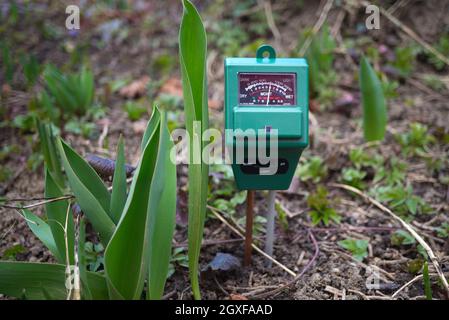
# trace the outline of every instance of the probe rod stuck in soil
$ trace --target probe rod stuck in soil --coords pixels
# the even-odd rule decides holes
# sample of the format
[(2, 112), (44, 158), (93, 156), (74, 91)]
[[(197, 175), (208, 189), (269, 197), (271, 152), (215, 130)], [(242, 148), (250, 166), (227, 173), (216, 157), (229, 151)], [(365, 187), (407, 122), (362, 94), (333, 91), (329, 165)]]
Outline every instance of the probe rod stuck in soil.
[(246, 208), (246, 219), (245, 242), (244, 265), (244, 266), (248, 266), (251, 264), (252, 250), (252, 234), (253, 230), (254, 204), (254, 191), (250, 190), (247, 191)]
[[(268, 202), (267, 221), (266, 232), (265, 251), (267, 255), (272, 256), (273, 256), (274, 235), (275, 219), (276, 214), (275, 207), (275, 201), (276, 191), (272, 190), (270, 190), (267, 198)], [(272, 261), (268, 259), (267, 264), (267, 265), (270, 269), (272, 266)]]

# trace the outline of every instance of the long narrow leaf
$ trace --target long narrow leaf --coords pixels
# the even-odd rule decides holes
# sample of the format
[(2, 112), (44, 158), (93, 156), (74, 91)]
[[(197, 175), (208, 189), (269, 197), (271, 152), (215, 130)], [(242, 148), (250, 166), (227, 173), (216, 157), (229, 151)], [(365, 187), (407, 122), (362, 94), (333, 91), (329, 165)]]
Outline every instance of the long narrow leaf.
[[(47, 222), (50, 228), (59, 253), (59, 257), (58, 261), (63, 264), (66, 264), (66, 250), (69, 254), (69, 263), (74, 264), (74, 229), (72, 213), (67, 214), (67, 211), (69, 204), (67, 200), (50, 202), (45, 205), (47, 218)], [(47, 169), (45, 177), (45, 197), (52, 198), (60, 197), (64, 195), (60, 187), (56, 183), (53, 178), (53, 176)], [(67, 244), (65, 240), (65, 228), (67, 232)]]
[(59, 140), (58, 146), (62, 161), (63, 166), (66, 172), (70, 186), (76, 198), (78, 203), (82, 210), (88, 217), (94, 228), (100, 235), (101, 240), (106, 246), (109, 241), (115, 229), (115, 225), (112, 220), (108, 212), (110, 204), (110, 195), (100, 178), (93, 168), (62, 140)]
[(64, 187), (64, 181), (62, 173), (62, 170), (57, 150), (55, 143), (56, 139), (53, 133), (51, 125), (41, 123), (37, 117), (36, 120), (36, 125), (41, 145), (41, 149), (43, 154), (46, 168), (50, 171), (53, 177), (55, 182), (62, 188)]
[[(189, 270), (192, 288), (195, 299), (201, 299), (198, 279), (199, 265), (198, 261), (202, 242), (206, 208), (208, 175), (208, 166), (203, 163), (195, 163), (192, 158), (199, 156), (193, 154), (193, 144), (204, 146), (201, 135), (208, 126), (207, 90), (206, 81), (206, 54), (207, 48), (206, 35), (202, 21), (196, 9), (189, 0), (183, 0), (184, 11), (180, 28), (179, 41), (180, 60), (183, 86), (184, 106), (186, 125), (190, 138), (189, 191), (188, 205), (189, 209), (188, 240)], [(194, 126), (194, 121), (198, 121), (200, 125)]]
[(59, 253), (57, 246), (50, 228), (48, 224), (36, 215), (31, 212), (32, 211), (26, 210), (21, 210), (22, 213), (26, 220), (28, 225), (32, 231), (43, 243), (60, 262), (62, 259)]
[[(59, 264), (36, 263), (0, 261), (0, 293), (11, 297), (31, 299), (36, 300), (51, 299), (62, 300), (67, 298), (67, 292), (65, 274), (65, 265)], [(105, 278), (100, 274), (91, 272), (87, 272), (87, 276), (93, 299), (108, 299), (107, 288)]]
[(111, 200), (111, 205), (110, 209), (112, 220), (116, 225), (119, 221), (124, 208), (126, 201), (126, 194), (127, 190), (126, 177), (126, 169), (124, 148), (124, 144), (122, 136), (120, 136), (117, 149), (117, 156), (116, 163), (113, 180), (113, 186)]
[(158, 109), (153, 107), (153, 111), (149, 122), (148, 123), (141, 142), (141, 151), (143, 152), (144, 149), (148, 142), (148, 141), (153, 134), (157, 127), (160, 121), (160, 113)]
[(160, 139), (156, 164), (151, 185), (149, 207), (149, 236), (150, 240), (149, 253), (149, 288), (147, 297), (151, 299), (161, 299), (163, 294), (168, 271), (171, 254), (173, 235), (175, 226), (176, 206), (176, 167), (170, 158), (170, 151), (174, 145), (170, 138), (170, 134), (167, 125), (167, 121), (165, 113), (161, 113), (161, 118)]
[(105, 253), (105, 269), (110, 295), (112, 299), (139, 299), (142, 293), (145, 279), (148, 271), (149, 241), (149, 207), (151, 183), (156, 163), (160, 133), (158, 124), (157, 128), (150, 137), (144, 149), (138, 165), (135, 171), (130, 190), (121, 219), (114, 234), (107, 247)]
[(363, 122), (364, 136), (366, 141), (383, 140), (385, 135), (387, 120), (386, 102), (381, 84), (375, 72), (365, 57), (362, 57), (360, 64), (360, 72), (359, 76), (360, 80), (360, 87), (362, 96), (363, 110)]

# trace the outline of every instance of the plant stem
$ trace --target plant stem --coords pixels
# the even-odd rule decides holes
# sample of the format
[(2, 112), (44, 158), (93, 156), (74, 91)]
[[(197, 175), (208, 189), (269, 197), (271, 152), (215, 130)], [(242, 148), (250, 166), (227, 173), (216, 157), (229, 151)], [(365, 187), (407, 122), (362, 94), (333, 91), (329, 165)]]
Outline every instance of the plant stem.
[[(265, 252), (270, 256), (274, 255), (273, 254), (274, 235), (275, 219), (276, 214), (275, 207), (275, 201), (276, 191), (274, 190), (270, 190), (268, 196), (268, 203), (267, 220), (266, 233)], [(270, 261), (268, 261), (267, 265), (270, 269), (273, 263)]]

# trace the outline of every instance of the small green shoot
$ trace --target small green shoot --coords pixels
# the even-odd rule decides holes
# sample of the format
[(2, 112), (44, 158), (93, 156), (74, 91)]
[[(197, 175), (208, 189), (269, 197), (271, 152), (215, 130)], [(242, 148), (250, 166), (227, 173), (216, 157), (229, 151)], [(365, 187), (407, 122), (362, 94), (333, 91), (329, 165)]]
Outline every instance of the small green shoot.
[(341, 179), (343, 183), (347, 184), (354, 187), (358, 189), (363, 189), (365, 188), (365, 184), (363, 180), (366, 176), (366, 172), (355, 168), (343, 168), (342, 173)]
[(302, 181), (306, 181), (310, 180), (314, 183), (317, 183), (321, 181), (326, 178), (328, 171), (327, 167), (322, 158), (318, 156), (313, 156), (309, 159), (305, 160), (303, 164), (299, 165), (296, 173)]
[(312, 219), (312, 224), (316, 225), (322, 222), (327, 226), (332, 219), (336, 224), (340, 222), (341, 218), (338, 214), (330, 205), (328, 198), (328, 192), (326, 188), (322, 186), (318, 186), (317, 191), (309, 195), (307, 199), (307, 203), (311, 211), (309, 213)]
[(416, 122), (411, 124), (410, 123), (409, 131), (406, 133), (396, 135), (396, 139), (403, 149), (402, 152), (406, 155), (421, 155), (425, 154), (427, 149), (429, 145), (435, 142), (435, 137), (428, 133), (428, 127), (425, 125)]
[(369, 241), (367, 240), (355, 239), (346, 239), (341, 241), (340, 242), (339, 240), (338, 245), (347, 250), (350, 251), (354, 259), (358, 260), (356, 261), (361, 261), (368, 256), (368, 250)]
[(141, 104), (137, 102), (131, 101), (127, 101), (123, 107), (127, 114), (129, 119), (132, 121), (136, 121), (140, 119), (146, 112), (147, 114), (147, 108)]
[(429, 273), (428, 266), (428, 262), (426, 261), (423, 266), (423, 282), (425, 294), (427, 300), (432, 300), (432, 291), (431, 286)]
[(376, 73), (366, 58), (362, 57), (360, 64), (359, 77), (359, 84), (362, 97), (363, 113), (363, 123), (364, 137), (366, 141), (383, 140), (385, 135), (387, 122), (387, 118), (386, 101), (381, 83)]

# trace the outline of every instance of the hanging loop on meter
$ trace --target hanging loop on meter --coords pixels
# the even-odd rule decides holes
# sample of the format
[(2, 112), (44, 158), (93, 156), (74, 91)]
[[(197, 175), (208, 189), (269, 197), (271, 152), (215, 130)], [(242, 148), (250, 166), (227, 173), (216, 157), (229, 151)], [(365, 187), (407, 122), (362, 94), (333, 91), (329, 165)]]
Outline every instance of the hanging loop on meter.
[[(268, 45), (263, 45), (259, 47), (256, 52), (256, 57), (258, 61), (258, 62), (262, 62), (267, 59), (269, 60), (266, 62), (273, 62), (276, 58), (276, 54), (275, 50), (272, 46)], [(266, 53), (268, 53), (268, 57), (264, 57), (265, 52)]]

